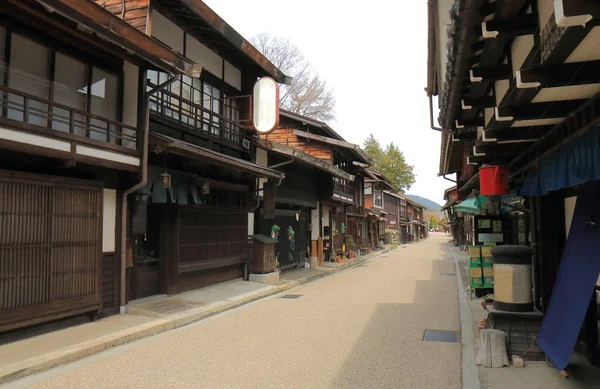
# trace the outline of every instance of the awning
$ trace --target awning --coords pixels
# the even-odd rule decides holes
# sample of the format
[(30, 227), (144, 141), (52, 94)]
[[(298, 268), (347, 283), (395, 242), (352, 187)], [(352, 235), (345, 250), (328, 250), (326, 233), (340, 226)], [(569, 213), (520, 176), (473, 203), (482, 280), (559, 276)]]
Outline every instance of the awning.
[(284, 173), (262, 166), (256, 164), (249, 161), (233, 157), (183, 141), (161, 134), (152, 131), (150, 135), (152, 141), (171, 153), (177, 154), (188, 158), (204, 160), (215, 165), (222, 166), (235, 170), (240, 171), (263, 178), (270, 178), (281, 179), (284, 177)]
[(480, 215), (483, 206), (487, 203), (488, 199), (487, 197), (479, 195), (465, 200), (454, 208), (458, 212), (476, 215)]
[(168, 169), (168, 173), (171, 177), (171, 187), (167, 189), (162, 186), (162, 175), (165, 171), (164, 167), (149, 165), (146, 185), (137, 192), (149, 195), (150, 201), (156, 204), (177, 204), (182, 205), (202, 203), (201, 197), (203, 185), (209, 184), (209, 188), (218, 188), (236, 192), (247, 192), (251, 189), (245, 185), (226, 182), (198, 176), (192, 173), (184, 172)]
[(297, 161), (304, 163), (308, 165), (324, 171), (334, 176), (350, 181), (354, 181), (355, 176), (348, 173), (334, 166), (328, 162), (297, 149), (263, 139), (256, 139), (255, 141), (258, 146), (266, 150), (274, 152), (284, 156), (290, 157)]
[(533, 195), (544, 195), (549, 192), (574, 186), (593, 181), (600, 180), (600, 125), (585, 134), (574, 139), (564, 147), (540, 161), (538, 170), (529, 172), (519, 191), (520, 196)]

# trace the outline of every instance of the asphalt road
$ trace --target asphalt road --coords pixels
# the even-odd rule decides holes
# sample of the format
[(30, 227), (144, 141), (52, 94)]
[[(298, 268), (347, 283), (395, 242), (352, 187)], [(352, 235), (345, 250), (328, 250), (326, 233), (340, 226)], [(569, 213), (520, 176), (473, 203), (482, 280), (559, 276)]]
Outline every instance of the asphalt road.
[(31, 388), (252, 388), (388, 388), (459, 389), (461, 380), (460, 343), (423, 342), (424, 330), (459, 331), (458, 303), (454, 261), (445, 247), (450, 235), (433, 233), (429, 240), (401, 248), (356, 267), (315, 282), (290, 290), (284, 294), (301, 295), (296, 299), (283, 299), (278, 295), (195, 324), (112, 350), (16, 383), (20, 387), (31, 384)]

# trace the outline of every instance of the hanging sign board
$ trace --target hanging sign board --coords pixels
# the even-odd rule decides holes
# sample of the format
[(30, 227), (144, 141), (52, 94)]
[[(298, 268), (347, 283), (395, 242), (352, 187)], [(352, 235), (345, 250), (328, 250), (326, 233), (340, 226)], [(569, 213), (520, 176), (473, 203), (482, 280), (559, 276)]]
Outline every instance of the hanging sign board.
[(253, 89), (253, 114), (252, 119), (254, 128), (260, 133), (267, 133), (275, 129), (279, 123), (279, 88), (275, 80), (269, 77), (263, 77), (256, 82)]

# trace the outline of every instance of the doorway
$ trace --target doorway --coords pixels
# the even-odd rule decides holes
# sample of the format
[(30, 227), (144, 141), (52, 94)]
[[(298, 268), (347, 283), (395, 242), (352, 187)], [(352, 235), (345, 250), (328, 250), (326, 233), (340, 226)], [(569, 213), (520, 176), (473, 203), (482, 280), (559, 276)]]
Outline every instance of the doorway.
[(161, 217), (160, 206), (153, 205), (149, 205), (146, 221), (147, 225), (146, 234), (135, 236), (135, 256), (133, 274), (133, 300), (158, 294), (161, 292), (160, 283), (160, 271), (161, 267), (160, 254), (160, 245)]

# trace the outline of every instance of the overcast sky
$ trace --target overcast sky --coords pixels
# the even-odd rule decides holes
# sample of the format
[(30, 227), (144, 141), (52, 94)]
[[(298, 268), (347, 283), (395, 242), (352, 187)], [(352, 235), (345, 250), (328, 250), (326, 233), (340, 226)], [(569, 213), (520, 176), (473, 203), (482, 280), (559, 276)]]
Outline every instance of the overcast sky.
[(383, 145), (393, 141), (402, 151), (409, 164), (414, 165), (417, 181), (407, 193), (423, 196), (443, 205), (443, 190), (453, 185), (437, 175), (439, 169), (440, 133), (429, 128), (429, 115), (428, 100), (425, 93), (427, 62), (427, 1), (404, 1), (374, 0), (359, 2), (360, 6), (337, 0), (203, 0), (216, 12), (247, 39), (259, 33), (264, 32), (290, 39), (300, 49), (316, 70), (334, 89), (337, 102), (337, 120), (328, 124), (348, 141), (361, 144), (371, 132)]

